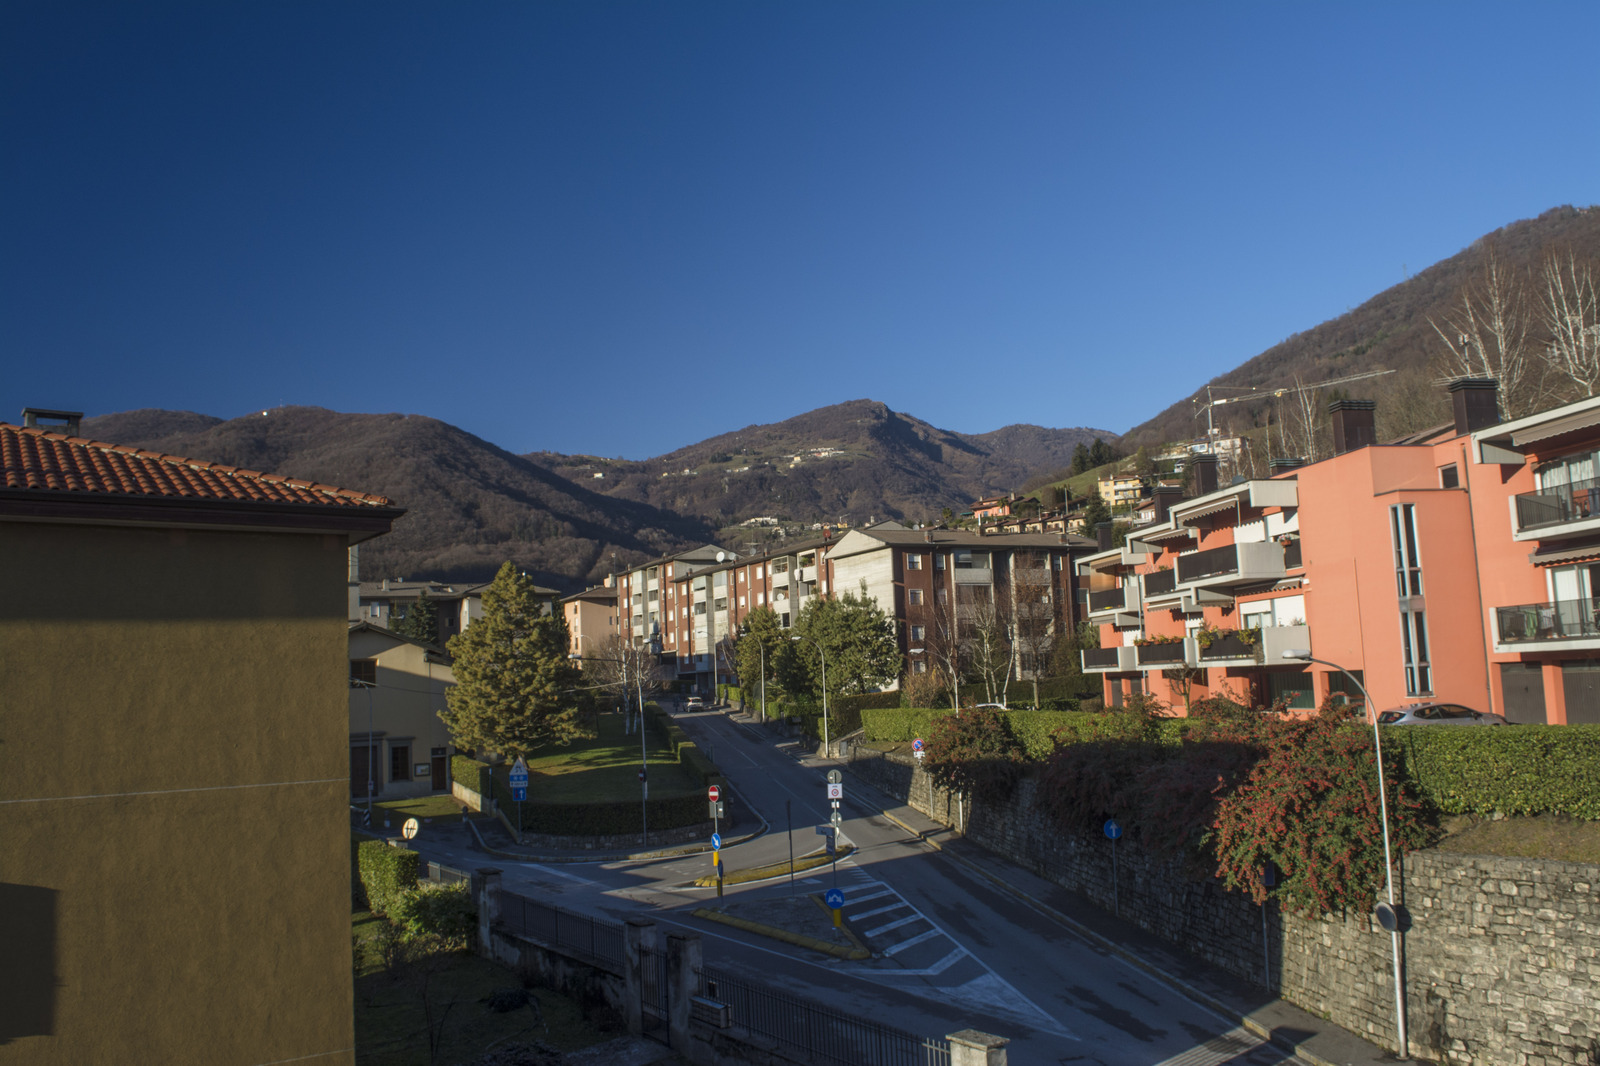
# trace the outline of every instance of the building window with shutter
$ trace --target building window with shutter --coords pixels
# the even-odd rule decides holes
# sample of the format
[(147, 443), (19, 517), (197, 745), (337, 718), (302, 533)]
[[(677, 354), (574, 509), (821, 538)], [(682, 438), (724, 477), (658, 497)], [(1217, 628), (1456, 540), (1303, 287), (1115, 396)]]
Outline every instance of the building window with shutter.
[(391, 761), (391, 781), (408, 781), (412, 780), (410, 758), (410, 745), (390, 745)]
[(370, 659), (350, 659), (350, 688), (376, 686), (376, 676), (377, 660)]

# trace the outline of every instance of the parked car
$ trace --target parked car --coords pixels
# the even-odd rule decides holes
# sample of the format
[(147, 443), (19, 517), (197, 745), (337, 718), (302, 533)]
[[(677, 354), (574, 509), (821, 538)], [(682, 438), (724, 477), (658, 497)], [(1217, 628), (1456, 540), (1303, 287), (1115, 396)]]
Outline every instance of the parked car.
[(685, 701), (685, 709), (688, 711), (696, 711), (705, 709), (703, 699), (699, 696), (688, 696)]
[(1389, 725), (1431, 724), (1450, 725), (1507, 725), (1507, 720), (1501, 715), (1476, 711), (1462, 705), (1429, 701), (1411, 704), (1379, 712), (1378, 724)]

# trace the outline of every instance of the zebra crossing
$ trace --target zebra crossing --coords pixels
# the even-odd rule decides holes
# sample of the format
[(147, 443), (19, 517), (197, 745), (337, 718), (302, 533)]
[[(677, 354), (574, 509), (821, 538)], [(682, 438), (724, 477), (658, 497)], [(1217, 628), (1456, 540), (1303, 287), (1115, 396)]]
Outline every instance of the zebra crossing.
[[(854, 864), (841, 864), (838, 880), (847, 900), (842, 912), (850, 928), (873, 951), (875, 967), (910, 977), (936, 977), (972, 957), (930, 919), (893, 889)], [(820, 887), (831, 885), (831, 878), (810, 878), (804, 883)]]

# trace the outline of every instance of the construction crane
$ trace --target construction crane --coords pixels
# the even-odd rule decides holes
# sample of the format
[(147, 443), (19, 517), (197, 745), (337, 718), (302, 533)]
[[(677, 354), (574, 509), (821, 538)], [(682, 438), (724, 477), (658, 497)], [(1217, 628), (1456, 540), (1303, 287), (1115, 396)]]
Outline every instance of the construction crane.
[[(1246, 387), (1206, 385), (1207, 399), (1202, 409), (1207, 416), (1207, 450), (1214, 450), (1214, 429), (1211, 412), (1215, 406), (1270, 397), (1278, 398), (1292, 391), (1301, 393), (1318, 388), (1377, 377), (1396, 372), (1391, 369), (1383, 369), (1311, 383), (1272, 389), (1261, 387)], [(1213, 389), (1228, 389), (1253, 393), (1248, 395), (1217, 399), (1212, 396)], [(1200, 411), (1196, 411), (1193, 417), (1198, 418)], [(1198, 403), (1198, 397), (1192, 402)]]

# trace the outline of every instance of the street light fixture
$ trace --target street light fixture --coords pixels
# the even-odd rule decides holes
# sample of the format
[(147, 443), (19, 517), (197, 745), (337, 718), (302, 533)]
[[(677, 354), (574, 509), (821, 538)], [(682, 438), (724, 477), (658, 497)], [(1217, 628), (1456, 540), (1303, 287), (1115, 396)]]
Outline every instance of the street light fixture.
[[(765, 678), (765, 649), (763, 641), (757, 636), (756, 643), (760, 656), (760, 697), (761, 719), (764, 726), (766, 719)], [(740, 637), (751, 635), (748, 623), (740, 626)]]
[(1400, 1056), (1409, 1056), (1407, 1029), (1403, 1003), (1403, 989), (1400, 965), (1399, 923), (1395, 915), (1396, 902), (1392, 874), (1392, 866), (1380, 732), (1375, 707), (1363, 684), (1344, 667), (1330, 661), (1312, 657), (1309, 649), (1293, 648), (1282, 652), (1282, 659), (1325, 665), (1340, 671), (1356, 686), (1363, 696), (1366, 713), (1373, 730), (1378, 775), (1381, 827), (1384, 850), (1386, 883), (1389, 915), (1387, 922), (1380, 913), (1380, 924), (1388, 928), (1391, 934), (1396, 1020)]
[(791, 641), (805, 641), (812, 644), (818, 651), (821, 662), (823, 714), (823, 739), (822, 749), (824, 757), (828, 756), (829, 730), (826, 677), (826, 663), (825, 652), (821, 643), (813, 638), (803, 637), (798, 634), (791, 634)]

